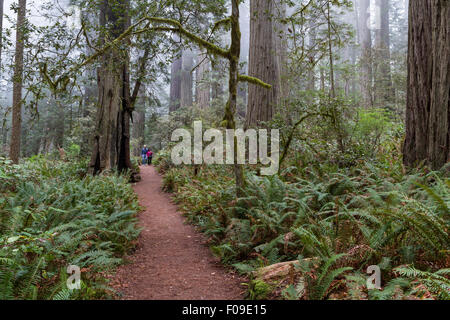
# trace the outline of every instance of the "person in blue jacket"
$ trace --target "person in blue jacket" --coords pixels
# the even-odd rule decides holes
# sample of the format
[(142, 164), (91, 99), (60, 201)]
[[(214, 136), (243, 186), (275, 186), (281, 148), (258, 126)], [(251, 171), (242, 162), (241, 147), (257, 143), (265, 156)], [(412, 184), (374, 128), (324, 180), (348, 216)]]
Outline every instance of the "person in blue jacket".
[(146, 145), (145, 145), (143, 149), (142, 150), (141, 154), (142, 158), (142, 163), (143, 165), (147, 163), (147, 158), (148, 160), (147, 154), (149, 150)]

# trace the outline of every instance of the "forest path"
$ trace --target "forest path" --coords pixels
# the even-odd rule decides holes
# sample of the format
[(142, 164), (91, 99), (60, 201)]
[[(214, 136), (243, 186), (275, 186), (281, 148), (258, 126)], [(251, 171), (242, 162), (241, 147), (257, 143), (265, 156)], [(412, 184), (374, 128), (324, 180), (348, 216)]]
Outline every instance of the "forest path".
[(143, 228), (135, 253), (128, 257), (131, 263), (120, 266), (110, 285), (119, 293), (119, 298), (126, 300), (235, 300), (243, 298), (242, 294), (243, 288), (239, 286), (242, 280), (238, 275), (230, 274), (211, 253), (206, 245), (204, 237), (195, 230), (192, 226), (184, 224), (184, 219), (171, 200), (170, 196), (161, 190), (162, 179), (154, 167), (142, 166), (141, 171), (142, 181), (134, 186), (134, 190), (138, 195), (141, 206), (147, 209), (139, 215), (139, 226)]

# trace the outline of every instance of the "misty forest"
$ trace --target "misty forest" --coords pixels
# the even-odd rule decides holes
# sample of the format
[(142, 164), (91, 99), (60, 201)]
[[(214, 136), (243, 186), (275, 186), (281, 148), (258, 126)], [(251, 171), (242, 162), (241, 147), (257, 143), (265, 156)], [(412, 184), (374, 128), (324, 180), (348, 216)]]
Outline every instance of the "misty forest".
[[(0, 0), (0, 300), (178, 299), (189, 300), (450, 300), (450, 0)], [(201, 121), (201, 135), (211, 129), (224, 135), (204, 135), (199, 155), (212, 148), (216, 161), (231, 156), (231, 162), (197, 163), (198, 153), (174, 151), (181, 139), (173, 139), (173, 134), (181, 129), (195, 137), (194, 123)], [(226, 133), (242, 129), (270, 142), (265, 157), (250, 147), (243, 151), (244, 163), (238, 161), (238, 137), (232, 136), (233, 145), (225, 147)], [(265, 176), (264, 169), (273, 164), (275, 173)], [(252, 143), (250, 133), (243, 139), (243, 148)], [(184, 162), (178, 166), (173, 155), (183, 156)]]

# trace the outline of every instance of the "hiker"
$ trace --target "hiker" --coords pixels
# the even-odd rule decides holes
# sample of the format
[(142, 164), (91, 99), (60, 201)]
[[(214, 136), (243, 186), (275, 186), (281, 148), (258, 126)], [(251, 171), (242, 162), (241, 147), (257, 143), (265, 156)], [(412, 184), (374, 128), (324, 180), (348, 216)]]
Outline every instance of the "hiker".
[(147, 153), (148, 164), (149, 166), (152, 165), (153, 152), (149, 149)]
[(145, 144), (143, 149), (141, 153), (142, 157), (142, 165), (146, 164), (148, 159), (148, 154), (149, 150)]

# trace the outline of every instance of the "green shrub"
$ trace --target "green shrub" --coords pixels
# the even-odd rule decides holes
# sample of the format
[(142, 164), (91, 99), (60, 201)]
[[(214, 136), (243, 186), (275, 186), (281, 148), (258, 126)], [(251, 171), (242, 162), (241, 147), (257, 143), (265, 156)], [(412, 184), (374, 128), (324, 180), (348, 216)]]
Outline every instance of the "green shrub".
[[(300, 254), (307, 258), (317, 258), (324, 263), (313, 271), (313, 281), (305, 285), (316, 288), (305, 297), (312, 299), (322, 299), (328, 297), (335, 291), (344, 290), (344, 286), (335, 286), (352, 269), (364, 273), (368, 266), (383, 263), (384, 281), (388, 284), (384, 295), (369, 294), (366, 289), (357, 290), (360, 286), (349, 280), (347, 290), (352, 290), (355, 297), (400, 299), (410, 295), (412, 283), (403, 288), (401, 293), (396, 289), (401, 281), (392, 267), (413, 263), (420, 270), (426, 270), (433, 264), (433, 273), (444, 266), (449, 250), (449, 231), (450, 181), (437, 172), (428, 173), (421, 171), (404, 176), (392, 171), (392, 167), (365, 162), (357, 167), (348, 169), (307, 167), (289, 176), (259, 177), (248, 171), (245, 197), (235, 200), (234, 183), (230, 167), (204, 167), (197, 173), (189, 166), (169, 170), (166, 174), (165, 184), (170, 187), (189, 221), (199, 225), (212, 242), (212, 250), (224, 263), (236, 266), (241, 272), (276, 263), (296, 259)], [(430, 290), (432, 297), (443, 298), (443, 293)], [(284, 296), (293, 298), (293, 288)], [(330, 259), (340, 256), (339, 261)]]

